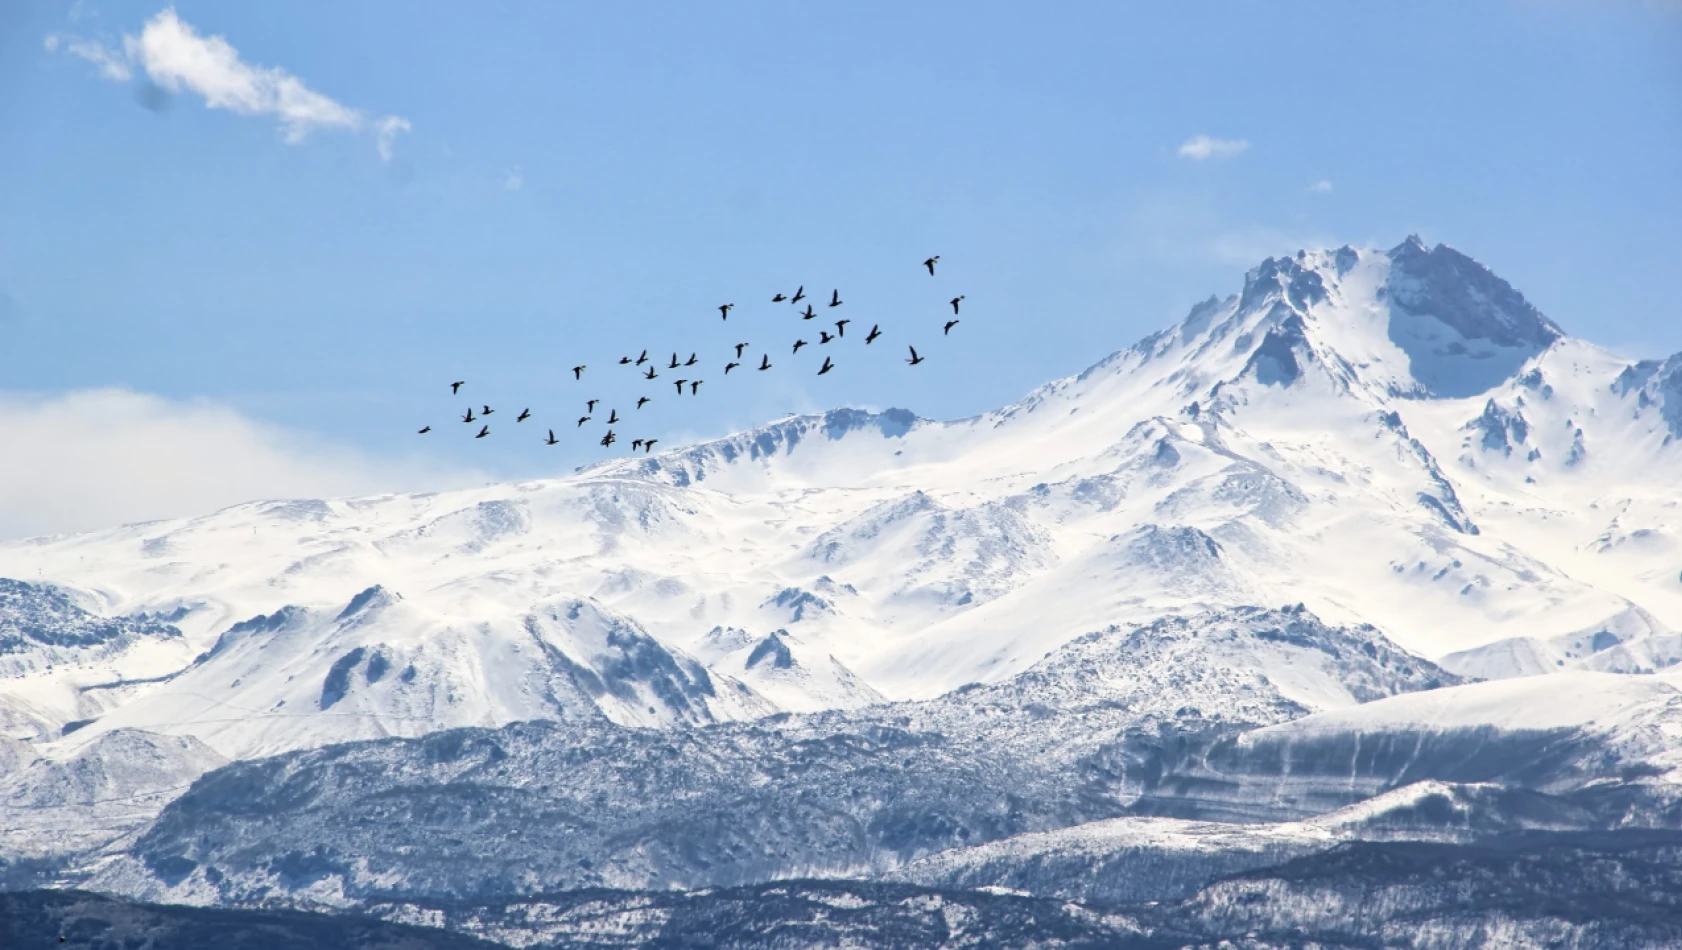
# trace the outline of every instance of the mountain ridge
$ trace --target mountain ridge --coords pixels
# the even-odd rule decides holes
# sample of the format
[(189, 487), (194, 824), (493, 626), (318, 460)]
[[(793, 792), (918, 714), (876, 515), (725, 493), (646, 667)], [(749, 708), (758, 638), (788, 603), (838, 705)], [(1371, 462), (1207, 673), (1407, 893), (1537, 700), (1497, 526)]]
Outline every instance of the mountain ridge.
[[(1389, 250), (1332, 249), (1263, 260), (1235, 294), (1203, 300), (1181, 322), (997, 410), (953, 422), (853, 409), (786, 418), (724, 439), (591, 466), (571, 476), (439, 493), (257, 502), (194, 518), (0, 546), (0, 593), (0, 885), (93, 887), (119, 896), (230, 908), (302, 908), (360, 913), (524, 944), (663, 945), (682, 927), (721, 928), (770, 946), (789, 936), (987, 945), (1052, 928), (1072, 942), (1265, 946), (1472, 943), (1493, 932), (1540, 945), (1661, 946), (1682, 926), (1664, 890), (1675, 877), (1682, 777), (1682, 503), (1674, 489), (1682, 360), (1628, 362), (1573, 337), (1466, 254), (1412, 237)], [(174, 910), (76, 900), (161, 930), (187, 919)], [(1593, 911), (1559, 907), (1591, 876)], [(19, 907), (66, 906), (32, 894)]]
[[(222, 752), (240, 756), (438, 725), (486, 724), (554, 713), (543, 684), (568, 682), (565, 717), (617, 702), (616, 718), (695, 721), (709, 682), (706, 719), (936, 695), (971, 681), (1002, 681), (1082, 632), (1179, 613), (1299, 599), (1337, 623), (1374, 625), (1410, 649), (1437, 657), (1505, 649), (1512, 661), (1466, 660), (1478, 676), (1541, 672), (1616, 646), (1624, 658), (1604, 668), (1657, 669), (1682, 655), (1669, 631), (1682, 628), (1682, 584), (1666, 563), (1682, 525), (1662, 491), (1672, 459), (1672, 363), (1629, 363), (1567, 336), (1501, 279), (1459, 251), (1411, 238), (1385, 252), (1347, 247), (1267, 259), (1248, 273), (1241, 292), (1200, 302), (1182, 321), (993, 412), (941, 423), (898, 409), (794, 416), (718, 441), (594, 465), (572, 476), (443, 493), (249, 503), (206, 516), (0, 545), (0, 576), (40, 573), (115, 618), (168, 616), (181, 637), (143, 636), (118, 657), (70, 656), (28, 682), (0, 678), (0, 708), (10, 735), (70, 746), (116, 728), (218, 729), (189, 722), (314, 708), (314, 718)], [(546, 653), (561, 632), (532, 634), (526, 619), (575, 603), (649, 637), (649, 699), (612, 698), (594, 661)], [(805, 673), (764, 681), (769, 666), (706, 645), (712, 629), (740, 630), (756, 643), (781, 630)], [(364, 643), (332, 617), (375, 587), (402, 599), (377, 610), (406, 618)], [(251, 630), (246, 660), (215, 644), (242, 623), (288, 610), (314, 626)], [(391, 694), (362, 732), (339, 727), (372, 685)], [(298, 650), (281, 680), (253, 693), (254, 661)], [(440, 652), (432, 664), (400, 660), (391, 643)], [(1570, 658), (1546, 643), (1590, 631)], [(439, 700), (411, 709), (400, 695), (409, 686)], [(189, 678), (203, 702), (181, 697)], [(1617, 627), (1616, 645), (1592, 634)]]

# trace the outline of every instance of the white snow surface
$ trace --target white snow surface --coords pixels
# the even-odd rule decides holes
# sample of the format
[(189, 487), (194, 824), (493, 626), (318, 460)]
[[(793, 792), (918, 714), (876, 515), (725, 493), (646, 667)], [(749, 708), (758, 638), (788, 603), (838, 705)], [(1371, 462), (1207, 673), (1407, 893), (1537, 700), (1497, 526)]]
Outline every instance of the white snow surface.
[[(28, 647), (0, 657), (0, 728), (62, 757), (119, 728), (197, 737), (233, 759), (351, 739), (542, 717), (597, 716), (648, 726), (935, 696), (971, 681), (998, 682), (1087, 631), (1212, 608), (1301, 603), (1331, 623), (1373, 625), (1402, 646), (1475, 676), (1517, 676), (1578, 669), (1658, 670), (1682, 658), (1681, 493), (1677, 487), (1682, 375), (1675, 362), (1634, 364), (1563, 333), (1495, 275), (1452, 249), (1409, 241), (1387, 251), (1344, 248), (1263, 261), (1240, 294), (1199, 304), (1184, 321), (993, 413), (942, 424), (898, 410), (791, 417), (724, 440), (591, 466), (568, 476), (450, 492), (250, 503), (195, 518), (0, 544), (0, 576), (56, 584), (105, 617), (177, 611), (180, 634), (79, 652)], [(1621, 681), (1573, 675), (1559, 682), (1591, 692)], [(88, 718), (94, 723), (57, 740), (59, 726)]]
[[(1193, 893), (1212, 879), (1258, 867), (1274, 866), (1352, 841), (1425, 840), (1452, 842), (1473, 840), (1490, 831), (1489, 820), (1500, 813), (1498, 786), (1425, 780), (1397, 788), (1347, 807), (1299, 821), (1238, 823), (1151, 816), (1132, 816), (1085, 823), (1045, 832), (1027, 833), (974, 846), (938, 852), (895, 869), (886, 875), (890, 879), (948, 888), (998, 887), (1075, 900), (1151, 900)], [(1547, 829), (1553, 825), (1544, 815), (1529, 820), (1508, 818), (1508, 828)]]
[(24, 744), (0, 737), (0, 853), (14, 861), (21, 857), (46, 857), (91, 850), (111, 843), (140, 828), (203, 773), (228, 762), (196, 738), (162, 736), (128, 729), (109, 731), (60, 760), (32, 756)]

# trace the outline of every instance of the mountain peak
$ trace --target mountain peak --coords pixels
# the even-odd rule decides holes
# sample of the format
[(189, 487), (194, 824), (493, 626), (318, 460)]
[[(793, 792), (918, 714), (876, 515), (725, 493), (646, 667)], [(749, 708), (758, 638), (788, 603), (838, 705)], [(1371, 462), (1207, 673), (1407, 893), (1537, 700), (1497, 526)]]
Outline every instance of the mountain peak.
[(1399, 303), (1413, 314), (1429, 314), (1471, 339), (1487, 339), (1501, 346), (1536, 345), (1544, 348), (1566, 334), (1531, 304), (1514, 287), (1474, 259), (1453, 248), (1440, 243), (1428, 250), (1415, 234), (1388, 252), (1392, 270), (1387, 284), (1393, 303)]
[(1258, 308), (1273, 297), (1300, 313), (1327, 299), (1327, 288), (1320, 274), (1310, 267), (1304, 266), (1306, 254), (1294, 259), (1287, 257), (1275, 258), (1269, 257), (1246, 275), (1245, 288), (1239, 299), (1239, 310)]
[(1386, 253), (1391, 267), (1380, 294), (1389, 306), (1388, 337), (1409, 357), (1411, 374), (1427, 395), (1457, 398), (1479, 395), (1512, 378), (1524, 364), (1565, 336), (1562, 330), (1525, 299), (1516, 289), (1471, 257), (1440, 243), (1428, 250), (1416, 234)]
[(1470, 257), (1442, 243), (1430, 248), (1418, 235), (1411, 235), (1387, 251), (1342, 247), (1267, 258), (1247, 273), (1241, 293), (1222, 302), (1213, 298), (1197, 305), (1180, 324), (1142, 340), (1132, 351), (1149, 362), (1167, 357), (1180, 364), (1177, 378), (1236, 382), (1247, 375), (1265, 386), (1293, 387), (1316, 364), (1337, 390), (1364, 389), (1378, 398), (1467, 398), (1482, 395), (1516, 377), (1528, 363), (1566, 335), (1507, 282)]
[(1428, 253), (1428, 246), (1417, 233), (1411, 233), (1399, 244), (1387, 253), (1392, 259), (1401, 254), (1416, 253)]

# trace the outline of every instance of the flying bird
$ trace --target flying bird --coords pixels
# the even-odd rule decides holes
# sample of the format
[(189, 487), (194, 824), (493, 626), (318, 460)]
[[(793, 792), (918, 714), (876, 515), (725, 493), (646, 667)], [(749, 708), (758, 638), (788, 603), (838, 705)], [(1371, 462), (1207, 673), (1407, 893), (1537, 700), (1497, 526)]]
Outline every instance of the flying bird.
[(939, 255), (935, 255), (924, 261), (924, 265), (928, 270), (931, 277), (935, 275), (935, 264), (940, 260)]
[(529, 408), (525, 408), (516, 418), (516, 422), (522, 422), (529, 418), (531, 414)]
[(740, 366), (740, 364), (736, 362), (727, 362), (724, 369), (724, 372), (727, 376), (731, 370)]
[(674, 351), (668, 368), (671, 369), (676, 369), (680, 366), (677, 355)]
[(840, 306), (843, 302), (839, 297), (838, 289), (832, 291), (832, 299), (827, 306), (833, 307)]
[(683, 365), (688, 366), (695, 365), (698, 360), (696, 353), (692, 352), (691, 356), (688, 359)]
[(589, 414), (580, 418), (577, 423), (577, 427), (582, 427), (582, 425), (591, 420), (592, 417)]
[(943, 335), (949, 335), (950, 330), (960, 322), (958, 319), (953, 319), (945, 323), (943, 330)]
[(919, 356), (913, 345), (910, 349), (911, 357), (905, 361), (911, 365), (916, 365), (925, 360), (925, 358)]
[(698, 387), (705, 381), (702, 380), (698, 380), (690, 382), (691, 390), (691, 395), (695, 395), (698, 391)]
[(830, 358), (826, 356), (824, 363), (817, 375), (822, 375), (826, 374), (834, 368), (834, 364)]
[(632, 363), (632, 359), (628, 356), (623, 356), (619, 361), (619, 365), (627, 365)]
[(616, 409), (610, 410), (610, 418), (606, 422), (610, 425), (617, 424), (619, 420)]
[(959, 304), (965, 297), (961, 295), (952, 299), (950, 303), (953, 308), (953, 311), (956, 316), (959, 312)]
[(487, 405), (483, 405), (481, 413), (482, 416), (487, 416), (494, 413), (493, 409)]
[(552, 446), (559, 443), (555, 436), (552, 429), (549, 429), (547, 438), (544, 443)]
[(650, 380), (657, 378), (654, 366), (650, 366), (645, 373), (644, 378)]
[(676, 387), (678, 395), (682, 396), (683, 386), (689, 381), (686, 379), (678, 379), (674, 384)]
[(639, 409), (652, 399), (650, 397), (644, 396), (639, 398), (635, 408)]
[(824, 330), (820, 330), (820, 339), (819, 344), (821, 345), (826, 344), (836, 338)]
[(453, 396), (458, 393), (460, 387), (465, 384), (465, 381), (455, 381), (450, 384)]
[(611, 446), (616, 441), (616, 437), (611, 428), (602, 439), (600, 443), (603, 447)]
[(734, 307), (733, 303), (729, 304), (721, 305), (717, 308), (721, 311), (721, 318), (727, 320), (729, 311)]
[(837, 331), (837, 336), (844, 337), (844, 326), (851, 322), (850, 319), (844, 319), (836, 321)]
[(644, 440), (639, 438), (634, 440), (631, 444), (633, 452), (641, 449)]
[(809, 303), (805, 311), (801, 314), (802, 318), (806, 320), (814, 319), (816, 315), (812, 307)]
[(782, 302), (788, 299), (785, 295), (779, 292), (772, 297), (772, 302)]
[(476, 419), (470, 406), (462, 420), (465, 423), (470, 423)]
[(425, 434), (431, 432), (431, 426), (427, 425), (420, 430), (419, 429), (417, 434)]
[(770, 369), (772, 365), (769, 360), (768, 355), (762, 354), (762, 362), (758, 369), (758, 370), (762, 371)]
[(792, 353), (797, 353), (802, 346), (808, 345), (807, 341), (798, 338), (793, 345)]
[(792, 304), (796, 304), (801, 300), (805, 298), (803, 291), (803, 285), (800, 286), (797, 290), (796, 294), (791, 297), (789, 302)]
[(593, 413), (595, 405), (599, 403), (599, 399), (591, 399), (587, 401), (587, 413)]
[(745, 343), (739, 343), (735, 345), (735, 350), (736, 358), (740, 359), (745, 348), (751, 344)]
[(879, 325), (873, 325), (872, 329), (865, 339), (865, 343), (868, 344), (872, 342), (881, 335), (879, 328)]
[(483, 426), (479, 433), (476, 434), (475, 438), (483, 438), (488, 436), (488, 424)]
[(649, 439), (644, 441), (644, 448), (645, 454), (651, 451), (652, 447), (658, 440), (656, 439)]
[(635, 365), (639, 365), (639, 366), (648, 361), (647, 349), (643, 349), (638, 358), (634, 361)]
[(588, 367), (582, 364), (571, 368), (575, 375), (575, 380), (581, 379), (582, 372)]

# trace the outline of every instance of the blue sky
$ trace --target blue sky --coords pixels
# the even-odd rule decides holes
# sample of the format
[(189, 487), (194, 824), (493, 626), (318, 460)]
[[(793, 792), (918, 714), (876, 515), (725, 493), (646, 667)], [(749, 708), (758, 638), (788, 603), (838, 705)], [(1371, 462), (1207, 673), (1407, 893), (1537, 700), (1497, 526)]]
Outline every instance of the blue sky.
[[(1658, 2), (1193, 3), (925, 4), (152, 3), (6, 3), (0, 21), (0, 402), (63, 439), (115, 439), (76, 397), (114, 387), (133, 397), (124, 445), (156, 454), (151, 485), (191, 484), (186, 497), (139, 489), (84, 518), (176, 514), (255, 492), (357, 491), (563, 472), (601, 453), (572, 429), (586, 397), (620, 401), (638, 391), (608, 365), (624, 352), (717, 351), (733, 341), (787, 345), (789, 314), (768, 302), (774, 291), (842, 289), (854, 325), (884, 324), (886, 352), (845, 350), (838, 373), (776, 372), (710, 380), (703, 399), (658, 399), (636, 430), (674, 444), (833, 405), (900, 406), (940, 419), (993, 409), (1179, 318), (1196, 299), (1234, 291), (1260, 257), (1315, 245), (1391, 245), (1412, 231), (1459, 247), (1491, 266), (1570, 332), (1640, 357), (1682, 350), (1682, 173), (1682, 6)], [(300, 465), (295, 480), (185, 480), (143, 427), (201, 413), (245, 435), (213, 458), (269, 441), (276, 457), (246, 459), (253, 471)], [(172, 9), (176, 40), (224, 38), (243, 68), (286, 93), (208, 103), (182, 48), (143, 48)], [(551, 450), (504, 422), (489, 440), (465, 439), (451, 380), (506, 412), (528, 405), (569, 442)], [(5, 519), (0, 533), (84, 525), (71, 518)], [(964, 324), (939, 340), (945, 299), (965, 293)], [(912, 372), (896, 360), (907, 341), (926, 340), (930, 361)], [(11, 488), (37, 510), (51, 487)], [(1200, 159), (1180, 150), (1199, 135), (1215, 142)], [(943, 259), (936, 281), (917, 266), (932, 252)], [(589, 363), (585, 386), (564, 370)], [(713, 308), (737, 303), (728, 327)], [(36, 480), (62, 482), (44, 462)]]

